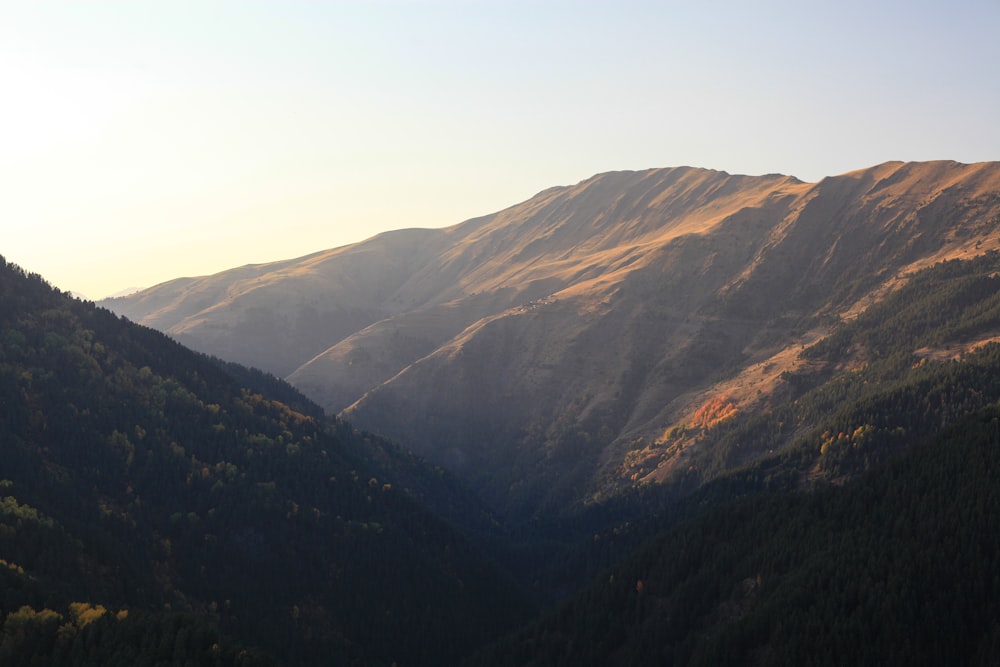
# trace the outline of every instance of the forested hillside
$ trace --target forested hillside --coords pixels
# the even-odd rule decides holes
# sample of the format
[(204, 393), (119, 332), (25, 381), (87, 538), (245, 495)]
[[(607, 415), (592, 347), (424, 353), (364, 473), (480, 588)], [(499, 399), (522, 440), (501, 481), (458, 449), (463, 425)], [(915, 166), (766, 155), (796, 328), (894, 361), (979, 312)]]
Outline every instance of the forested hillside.
[(1000, 408), (996, 403), (966, 418), (908, 455), (846, 484), (808, 493), (757, 493), (710, 503), (693, 517), (674, 526), (619, 567), (602, 576), (587, 592), (528, 628), (479, 655), (469, 665), (845, 665), (996, 665), (1000, 657)]
[(53, 290), (44, 280), (0, 260), (0, 658), (1, 664), (266, 664), (271, 658), (283, 664), (448, 664), (498, 632), (526, 618), (531, 607), (487, 557), (446, 522), (420, 507), (413, 498), (422, 494), (447, 505), (447, 490), (408, 487), (441, 477), (383, 442), (324, 419), (320, 410), (288, 386), (267, 375), (214, 361), (188, 350), (159, 333)]

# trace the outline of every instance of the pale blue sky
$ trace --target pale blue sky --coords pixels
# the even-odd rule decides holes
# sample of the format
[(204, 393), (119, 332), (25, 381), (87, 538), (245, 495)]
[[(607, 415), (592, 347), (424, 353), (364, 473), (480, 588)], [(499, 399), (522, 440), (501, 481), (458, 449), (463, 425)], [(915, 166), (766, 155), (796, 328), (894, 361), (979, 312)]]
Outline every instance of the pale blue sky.
[(98, 298), (124, 288), (296, 256), (361, 240), (389, 228), (446, 226), (514, 204), (549, 186), (571, 184), (602, 171), (690, 165), (748, 174), (783, 172), (809, 181), (890, 160), (954, 159), (966, 163), (1000, 158), (1000, 0), (932, 2), (526, 2), (313, 2), (257, 1), (37, 2), (0, 0), (0, 254), (64, 288)]

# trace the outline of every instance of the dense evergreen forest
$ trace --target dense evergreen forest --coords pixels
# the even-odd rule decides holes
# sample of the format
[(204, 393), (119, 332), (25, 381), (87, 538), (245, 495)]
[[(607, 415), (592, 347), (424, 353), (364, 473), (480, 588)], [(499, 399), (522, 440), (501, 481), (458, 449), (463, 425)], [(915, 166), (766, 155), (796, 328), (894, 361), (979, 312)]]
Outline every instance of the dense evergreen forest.
[(694, 517), (678, 523), (572, 601), (526, 629), (483, 652), (470, 665), (996, 665), (1000, 657), (1000, 404), (981, 410), (910, 453), (851, 482), (807, 493), (759, 493), (708, 505)]
[[(0, 261), (0, 615), (2, 664), (255, 664), (261, 651), (283, 664), (450, 664), (466, 651), (527, 618), (532, 607), (484, 553), (450, 525), (415, 502), (420, 494), (443, 506), (463, 504), (432, 484), (443, 476), (394, 451), (390, 444), (324, 419), (321, 412), (290, 387), (266, 375), (207, 359), (155, 332), (54, 290), (40, 278)], [(86, 605), (85, 623), (75, 611)]]
[(0, 259), (0, 665), (450, 665), (1000, 664), (1000, 345), (987, 341), (1000, 333), (1000, 255), (933, 266), (803, 353), (807, 366), (787, 376), (770, 409), (706, 426), (697, 435), (703, 445), (689, 470), (661, 485), (642, 486), (564, 515), (508, 525), (452, 478), (385, 440), (331, 418), (287, 384), (267, 374), (191, 352), (164, 336), (69, 296)]

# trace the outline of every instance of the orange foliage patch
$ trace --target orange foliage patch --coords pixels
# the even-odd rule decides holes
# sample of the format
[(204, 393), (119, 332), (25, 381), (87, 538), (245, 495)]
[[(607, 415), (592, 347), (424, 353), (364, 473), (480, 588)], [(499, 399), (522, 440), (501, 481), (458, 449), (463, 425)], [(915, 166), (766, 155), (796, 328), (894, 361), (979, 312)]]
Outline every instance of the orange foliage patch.
[(736, 404), (726, 396), (718, 396), (710, 399), (703, 406), (697, 410), (692, 419), (691, 423), (691, 427), (696, 428), (707, 429), (723, 421), (732, 417), (738, 412)]

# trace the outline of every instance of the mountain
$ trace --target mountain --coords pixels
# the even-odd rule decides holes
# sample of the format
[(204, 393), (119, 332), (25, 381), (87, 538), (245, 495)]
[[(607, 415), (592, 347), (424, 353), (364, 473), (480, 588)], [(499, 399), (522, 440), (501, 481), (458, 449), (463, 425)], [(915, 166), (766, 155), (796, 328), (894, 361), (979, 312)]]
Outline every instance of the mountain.
[(479, 507), (444, 476), (384, 441), (327, 418), (319, 407), (277, 378), (189, 351), (160, 333), (62, 293), (0, 258), (0, 663), (5, 665), (106, 664), (424, 664), (451, 664), (484, 641), (528, 618), (533, 606), (481, 546), (417, 501), (464, 509), (467, 525), (482, 522)]
[(780, 175), (750, 177), (688, 167), (602, 174), (573, 186), (552, 188), (504, 211), (438, 230), (403, 230), (302, 258), (173, 281), (104, 305), (194, 348), (280, 374), (329, 411), (338, 412), (359, 426), (380, 432), (458, 475), (487, 502), (515, 517), (557, 511), (653, 482), (689, 488), (790, 442), (794, 428), (761, 450), (749, 446), (716, 462), (721, 423), (732, 429), (805, 388), (791, 383), (827, 364), (798, 355), (804, 348), (824, 339), (834, 327), (895, 292), (917, 271), (946, 259), (975, 257), (1000, 246), (1000, 163), (963, 164), (943, 162), (888, 163), (811, 183)]
[(138, 292), (143, 290), (145, 288), (141, 287), (134, 286), (127, 288), (118, 291), (104, 298), (110, 299), (119, 298), (127, 296)]

